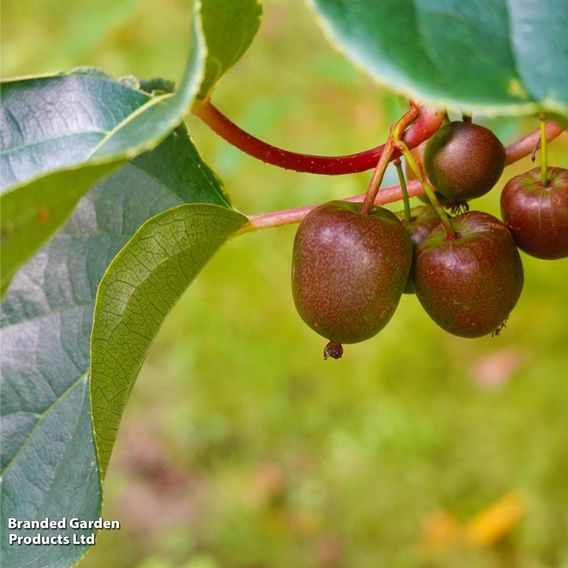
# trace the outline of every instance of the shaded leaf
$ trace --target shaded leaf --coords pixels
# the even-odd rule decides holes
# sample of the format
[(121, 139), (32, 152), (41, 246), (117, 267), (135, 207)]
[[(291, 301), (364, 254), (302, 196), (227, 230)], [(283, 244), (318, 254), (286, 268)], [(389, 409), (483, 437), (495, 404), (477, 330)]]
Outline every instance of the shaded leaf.
[[(78, 207), (63, 229), (30, 261), (17, 273), (0, 311), (2, 351), (1, 372), (1, 430), (0, 459), (2, 479), (2, 526), (7, 526), (7, 518), (32, 519), (71, 517), (94, 519), (100, 515), (100, 475), (92, 433), (88, 375), (90, 364), (90, 339), (97, 286), (111, 260), (146, 220), (163, 211), (187, 202), (210, 202), (221, 206), (227, 204), (219, 182), (199, 157), (181, 125), (157, 148), (136, 158), (101, 182), (80, 200)], [(85, 546), (7, 546), (8, 530), (1, 534), (2, 559), (6, 566), (68, 566), (79, 559)]]
[[(51, 174), (38, 183), (31, 184), (24, 193), (12, 192), (7, 193), (2, 201), (2, 228), (0, 233), (2, 240), (2, 253), (0, 258), (1, 290), (3, 296), (17, 268), (26, 260), (27, 253), (37, 250), (43, 243), (46, 235), (55, 232), (65, 221), (77, 202), (99, 178), (103, 178), (121, 165), (120, 161), (104, 164), (94, 165), (78, 169), (64, 170)], [(68, 184), (70, 188), (63, 192), (58, 189)]]
[(393, 0), (371, 3), (361, 0), (312, 0), (324, 28), (334, 43), (374, 78), (400, 92), (438, 106), (454, 106), (464, 110), (486, 114), (525, 114), (544, 110), (568, 116), (568, 85), (565, 70), (568, 59), (568, 13), (564, 0), (473, 0), (466, 2), (458, 0), (429, 1)]
[(109, 137), (134, 112), (150, 100), (149, 95), (93, 69), (75, 70), (69, 74), (6, 81), (0, 85), (2, 100), (0, 114), (2, 138), (0, 155), (1, 185), (3, 191), (18, 186), (22, 187), (20, 193), (25, 194), (23, 183), (48, 172), (88, 161), (98, 144)]
[[(205, 48), (199, 22), (199, 12), (195, 13), (192, 26), (192, 46), (181, 85), (175, 93), (152, 97), (119, 81), (114, 81), (98, 70), (80, 70), (64, 76), (41, 77), (10, 81), (2, 85), (2, 143), (0, 153), (0, 168), (7, 185), (3, 187), (0, 215), (3, 227), (10, 225), (3, 233), (2, 245), (3, 253), (1, 288), (5, 291), (13, 274), (53, 233), (72, 211), (81, 195), (108, 170), (108, 163), (122, 162), (158, 145), (181, 120), (197, 93), (204, 72)], [(51, 223), (37, 223), (35, 217), (21, 216), (13, 220), (8, 215), (15, 209), (22, 209), (41, 194), (43, 207), (53, 210), (57, 204), (58, 210)], [(89, 167), (88, 172), (92, 174), (91, 184), (79, 166)], [(7, 199), (11, 206), (5, 212), (3, 205)]]

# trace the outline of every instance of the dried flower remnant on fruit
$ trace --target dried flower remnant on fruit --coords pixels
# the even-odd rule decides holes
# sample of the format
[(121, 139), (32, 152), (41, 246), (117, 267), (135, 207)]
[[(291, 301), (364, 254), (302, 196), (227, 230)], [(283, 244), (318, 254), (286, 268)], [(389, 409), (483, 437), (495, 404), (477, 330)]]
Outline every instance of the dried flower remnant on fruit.
[(342, 358), (344, 350), (343, 351), (343, 346), (339, 343), (331, 341), (324, 347), (323, 356), (324, 360), (329, 359), (327, 358), (338, 359)]
[(491, 337), (495, 337), (500, 336), (500, 335), (503, 330), (503, 329), (507, 327), (507, 319), (506, 319), (500, 323), (493, 332), (492, 331)]
[(451, 214), (455, 216), (460, 215), (469, 211), (470, 207), (468, 201), (460, 201), (458, 200), (447, 203), (444, 207), (449, 210)]

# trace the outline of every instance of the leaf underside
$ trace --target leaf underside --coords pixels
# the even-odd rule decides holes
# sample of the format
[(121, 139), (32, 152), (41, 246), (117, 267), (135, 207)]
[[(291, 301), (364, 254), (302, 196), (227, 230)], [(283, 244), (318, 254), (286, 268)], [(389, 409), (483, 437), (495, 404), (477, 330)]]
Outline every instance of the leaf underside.
[(100, 285), (92, 334), (91, 391), (95, 436), (103, 475), (106, 470), (124, 407), (152, 340), (170, 309), (207, 261), (227, 238), (247, 221), (246, 217), (232, 210), (212, 205), (183, 205), (154, 217), (141, 227), (134, 237), (120, 252), (110, 265)]
[(568, 60), (568, 11), (564, 0), (469, 0), (384, 0), (380, 2), (369, 2), (365, 0), (312, 0), (324, 30), (333, 42), (376, 80), (404, 94), (421, 99), (434, 106), (451, 107), (487, 115), (506, 114), (525, 114), (542, 111), (568, 116), (568, 82), (566, 71)]
[(0, 213), (2, 224), (1, 292), (5, 292), (14, 273), (56, 231), (72, 212), (78, 201), (95, 182), (125, 161), (157, 146), (182, 120), (184, 114), (198, 92), (205, 68), (205, 48), (203, 35), (198, 28), (199, 19), (196, 14), (191, 29), (192, 45), (181, 84), (173, 95), (151, 96), (133, 87), (125, 81), (115, 81), (98, 70), (81, 69), (68, 74), (5, 81), (2, 85), (0, 168), (3, 180)]
[[(89, 391), (90, 343), (97, 286), (110, 262), (146, 220), (168, 209), (190, 202), (208, 202), (223, 210), (227, 203), (217, 179), (199, 158), (183, 126), (179, 128), (157, 148), (135, 159), (101, 182), (83, 198), (63, 229), (17, 273), (0, 311), (3, 356), (1, 363), (2, 385), (2, 439), (0, 459), (2, 474), (2, 525), (6, 526), (8, 516), (21, 519), (75, 517), (87, 519), (96, 518), (100, 515), (100, 473), (91, 427), (91, 403)], [(24, 566), (41, 558), (42, 566), (67, 566), (81, 557), (82, 548), (77, 546), (15, 547), (6, 545), (7, 531), (2, 531), (2, 553), (7, 566)], [(134, 332), (130, 342), (136, 342)]]

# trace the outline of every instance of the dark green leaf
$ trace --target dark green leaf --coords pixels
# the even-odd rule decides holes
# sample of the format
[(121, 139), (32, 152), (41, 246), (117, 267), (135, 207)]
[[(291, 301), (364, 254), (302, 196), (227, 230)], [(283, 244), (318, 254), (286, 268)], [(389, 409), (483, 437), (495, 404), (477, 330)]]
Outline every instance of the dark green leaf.
[[(22, 184), (47, 172), (84, 163), (92, 156), (94, 149), (127, 119), (134, 112), (150, 100), (149, 95), (111, 78), (96, 70), (78, 70), (69, 74), (8, 81), (0, 85), (2, 98), (2, 105), (0, 113), (2, 140), (0, 164), (2, 174), (1, 185), (3, 191)], [(25, 185), (19, 193), (25, 194)]]
[(463, 110), (485, 114), (525, 114), (543, 110), (568, 116), (568, 81), (565, 74), (568, 61), (568, 11), (564, 0), (469, 0), (384, 0), (380, 2), (369, 2), (365, 0), (313, 0), (326, 32), (339, 47), (374, 78), (400, 92), (438, 106), (453, 106)]
[[(4, 292), (13, 274), (64, 221), (72, 211), (81, 195), (108, 170), (108, 164), (123, 161), (155, 147), (179, 124), (198, 91), (205, 69), (205, 45), (199, 22), (200, 13), (195, 11), (192, 28), (192, 46), (181, 85), (175, 93), (152, 97), (129, 86), (124, 82), (114, 81), (99, 71), (82, 70), (66, 75), (8, 81), (2, 87), (2, 96), (0, 165), (5, 193), (1, 197), (1, 219), (4, 230), (2, 237), (3, 253), (1, 287)], [(52, 212), (57, 208), (57, 214), (52, 214), (50, 223), (37, 223), (36, 216), (21, 215), (14, 219), (8, 216), (16, 209), (22, 210), (41, 195), (41, 203), (34, 206), (35, 211), (44, 208)], [(3, 205), (5, 201), (11, 202), (6, 212)], [(88, 167), (86, 175), (80, 166)], [(89, 172), (93, 176), (89, 184)]]
[[(121, 166), (121, 162), (93, 165), (76, 169), (58, 171), (27, 187), (25, 192), (8, 192), (2, 200), (2, 228), (0, 233), (2, 245), (2, 253), (0, 259), (1, 285), (1, 293), (4, 294), (15, 272), (26, 259), (28, 251), (34, 252), (43, 244), (46, 234), (52, 234), (60, 227), (83, 194), (87, 192), (94, 182)], [(67, 192), (58, 191), (64, 185), (68, 185)]]
[[(138, 341), (136, 325), (143, 323), (142, 334), (155, 332), (167, 308), (211, 254), (232, 231), (246, 221), (244, 217), (223, 207), (229, 204), (218, 179), (199, 157), (182, 125), (155, 147), (178, 124), (202, 84), (206, 49), (197, 11), (192, 52), (183, 83), (174, 95), (152, 97), (126, 82), (114, 82), (98, 71), (84, 70), (67, 75), (12, 81), (3, 86), (11, 104), (2, 110), (2, 169), (11, 185), (2, 198), (3, 286), (14, 274), (13, 283), (0, 310), (2, 345), (2, 438), (0, 458), (2, 502), (1, 525), (7, 527), (7, 516), (22, 519), (96, 518), (100, 515), (102, 474), (92, 433), (89, 371), (98, 377), (96, 396), (111, 399), (113, 410), (120, 414), (125, 400), (103, 389), (114, 353), (93, 347), (96, 360), (91, 370), (90, 347), (96, 292), (104, 272), (118, 252), (147, 220), (173, 207), (168, 229), (187, 227), (169, 257), (133, 290), (133, 299), (147, 303), (153, 327), (137, 319), (134, 304), (126, 302), (124, 319), (109, 320), (108, 306), (115, 302), (116, 274), (126, 275), (132, 252), (145, 243), (135, 238), (109, 271), (99, 301), (97, 321), (114, 323), (129, 331), (129, 343), (137, 353), (130, 366), (115, 379), (130, 390), (150, 339)], [(56, 567), (72, 565), (83, 555), (86, 546), (8, 546), (6, 529), (1, 534), (2, 559), (6, 565)], [(175, 272), (174, 293), (161, 296), (165, 303), (158, 305), (146, 294), (158, 280), (168, 283)], [(101, 430), (105, 469), (119, 419)], [(61, 232), (14, 275), (17, 268), (63, 223), (78, 201), (78, 207)], [(97, 342), (122, 351), (111, 329), (107, 337), (98, 323)], [(232, 61), (226, 49), (219, 58), (227, 70), (251, 41), (241, 34), (238, 54)], [(150, 222), (140, 230), (158, 244), (161, 226)], [(168, 82), (158, 81), (158, 91), (167, 91)], [(27, 531), (10, 530), (13, 534), (30, 535)], [(81, 197), (96, 180), (97, 184), (86, 196)], [(194, 209), (181, 204), (198, 202)], [(180, 259), (188, 262), (184, 268), (177, 265)], [(206, 17), (215, 18), (215, 8)], [(54, 532), (39, 530), (44, 536)]]
[[(2, 431), (0, 460), (2, 476), (2, 526), (7, 527), (7, 518), (32, 519), (71, 517), (96, 518), (100, 515), (100, 473), (92, 437), (88, 377), (90, 362), (90, 338), (96, 290), (105, 270), (117, 253), (145, 221), (165, 210), (191, 201), (227, 205), (219, 182), (199, 157), (183, 126), (178, 128), (159, 147), (136, 158), (98, 184), (83, 198), (62, 231), (16, 274), (0, 312), (2, 351)], [(76, 562), (85, 550), (80, 546), (7, 546), (8, 530), (2, 530), (2, 564), (16, 568), (23, 566), (62, 567)]]
[[(202, 97), (209, 93), (221, 76), (239, 59), (250, 44), (260, 24), (261, 6), (256, 0), (205, 0), (195, 5), (192, 33), (192, 47), (181, 85), (173, 95), (165, 94), (153, 97), (122, 82), (114, 81), (99, 71), (88, 69), (78, 70), (70, 74), (8, 81), (2, 85), (0, 169), (3, 190), (11, 190), (2, 197), (2, 265), (0, 291), (5, 292), (13, 274), (64, 221), (71, 212), (79, 199), (89, 187), (109, 171), (108, 163), (121, 162), (156, 146), (180, 121), (199, 91)], [(37, 222), (38, 214), (44, 217), (47, 210), (51, 222)], [(26, 214), (21, 213), (25, 206), (30, 208)]]

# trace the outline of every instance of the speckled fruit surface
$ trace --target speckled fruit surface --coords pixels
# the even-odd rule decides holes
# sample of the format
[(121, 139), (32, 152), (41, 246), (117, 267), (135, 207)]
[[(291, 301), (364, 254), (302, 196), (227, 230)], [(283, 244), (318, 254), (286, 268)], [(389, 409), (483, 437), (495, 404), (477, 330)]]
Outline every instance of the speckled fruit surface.
[(523, 268), (519, 254), (509, 230), (502, 222), (487, 213), (471, 211), (450, 220), (458, 236), (452, 240), (448, 239), (443, 225), (435, 228), (417, 248), (413, 279), (418, 299), (428, 314), (440, 327), (453, 334), (463, 337), (478, 337), (492, 333), (505, 321), (516, 304), (523, 286)]
[(568, 169), (549, 166), (547, 175), (549, 181), (548, 185), (543, 185), (540, 180), (540, 168), (536, 168), (513, 178), (505, 185), (501, 197), (501, 210), (504, 221), (511, 232), (518, 247), (528, 254), (541, 259), (556, 259), (568, 257)]
[(505, 149), (497, 137), (488, 129), (473, 123), (463, 122), (452, 122), (442, 127), (428, 142), (424, 152), (424, 162), (425, 172), (436, 190), (451, 200), (465, 201), (484, 195), (496, 184), (503, 170), (505, 162)]
[(382, 208), (376, 208), (367, 215), (359, 214), (360, 204), (333, 201), (311, 211), (299, 226), (294, 243), (292, 270), (292, 288), (295, 305), (301, 317), (311, 328), (324, 337), (338, 343), (355, 343), (372, 337), (386, 325), (394, 313), (399, 301), (410, 270), (412, 258), (412, 244), (406, 230), (394, 213)]

